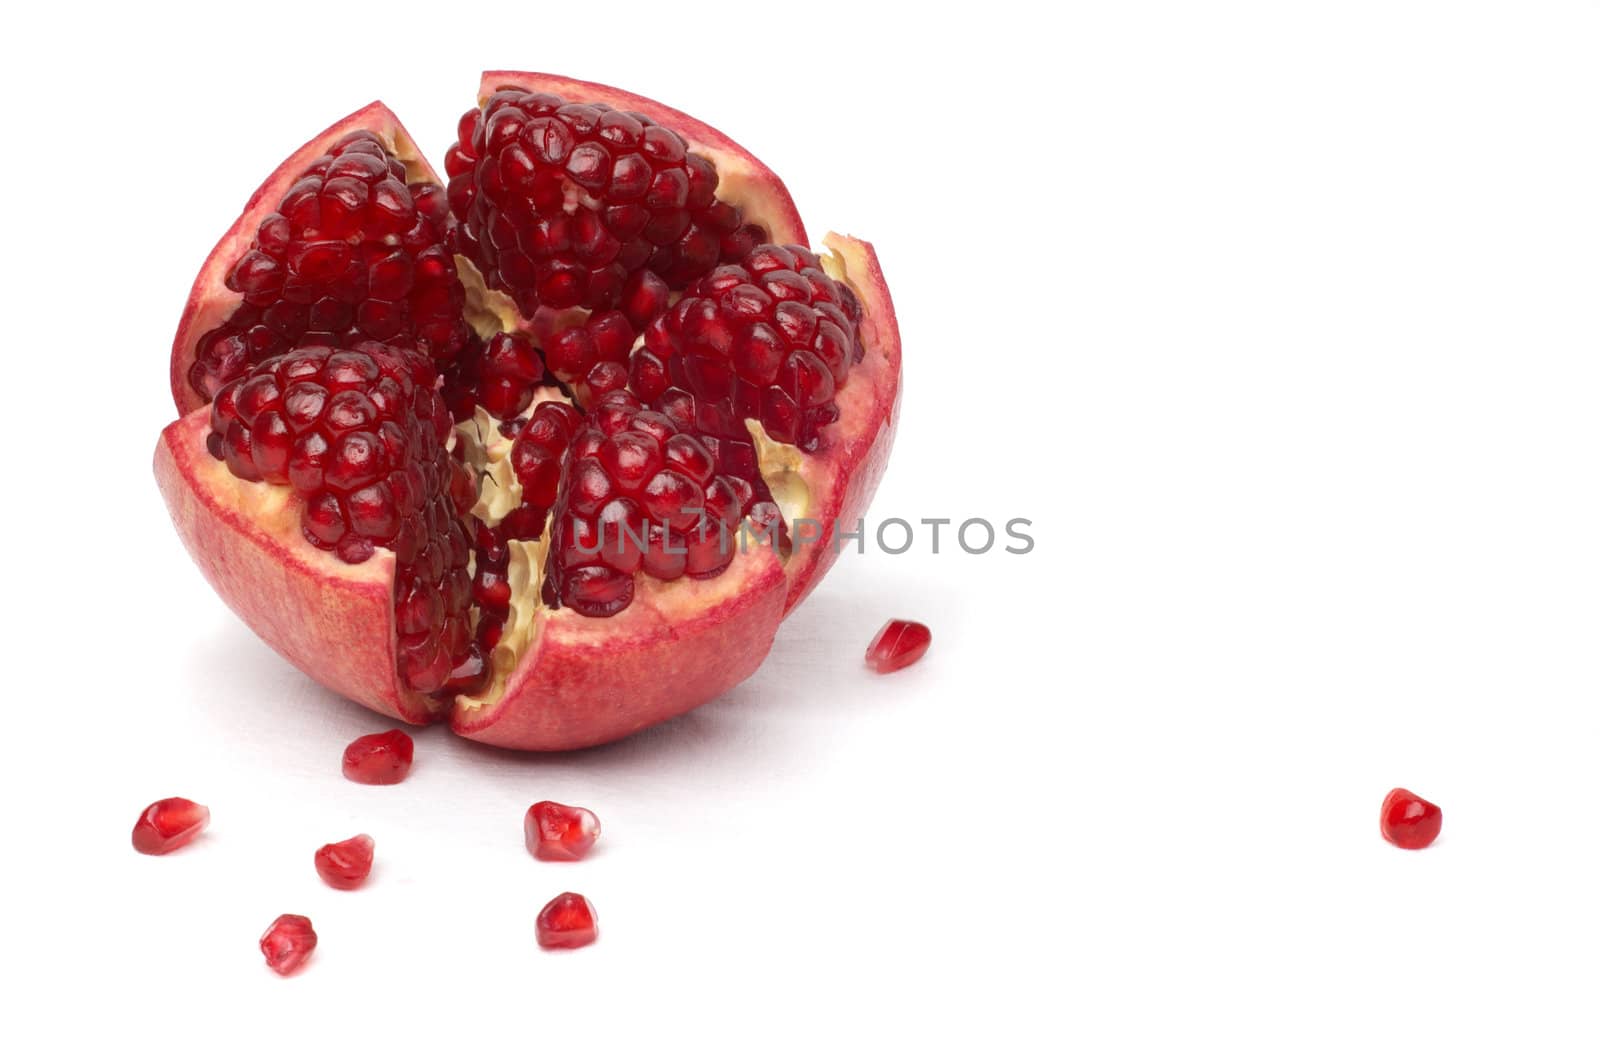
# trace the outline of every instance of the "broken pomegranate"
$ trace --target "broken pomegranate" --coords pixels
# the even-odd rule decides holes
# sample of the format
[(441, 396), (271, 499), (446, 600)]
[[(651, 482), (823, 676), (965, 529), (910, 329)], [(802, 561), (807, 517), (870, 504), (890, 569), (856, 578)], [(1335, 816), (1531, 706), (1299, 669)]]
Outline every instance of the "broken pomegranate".
[(1436, 805), (1403, 788), (1395, 788), (1386, 795), (1380, 813), (1380, 829), (1383, 837), (1399, 848), (1412, 850), (1426, 848), (1436, 840), (1442, 828), (1442, 810)]
[(540, 912), (536, 921), (536, 934), (539, 945), (547, 949), (568, 949), (582, 947), (594, 942), (598, 934), (596, 916), (592, 905), (579, 893), (565, 892), (552, 899)]
[(525, 840), (530, 853), (541, 860), (558, 861), (571, 861), (581, 859), (595, 845), (600, 833), (600, 821), (590, 810), (549, 801), (542, 801), (532, 805), (525, 816)]
[(349, 780), (368, 785), (390, 785), (403, 781), (409, 773), (414, 758), (414, 740), (406, 733), (396, 728), (385, 732), (365, 735), (351, 742), (344, 751), (342, 763), (343, 775)]
[(189, 844), (209, 823), (209, 809), (188, 799), (173, 797), (156, 801), (143, 810), (132, 829), (132, 845), (139, 853), (154, 855), (164, 855)]
[(343, 841), (324, 845), (315, 852), (314, 861), (317, 873), (325, 883), (334, 888), (344, 890), (354, 889), (364, 883), (371, 871), (375, 847), (373, 839), (364, 833)]
[(874, 637), (868, 647), (865, 658), (869, 666), (879, 673), (887, 673), (899, 670), (921, 659), (931, 644), (931, 633), (928, 627), (918, 622), (898, 619), (892, 619), (885, 624)]
[(892, 303), (871, 245), (833, 235), (814, 253), (783, 182), (746, 150), (702, 122), (637, 95), (562, 77), (501, 71), (488, 73), (446, 159), (447, 193), (392, 113), (375, 103), (313, 138), (267, 179), (199, 272), (174, 343), (170, 378), (181, 418), (163, 432), (155, 472), (181, 539), (222, 598), (279, 653), (326, 686), (377, 711), (417, 725), (442, 720), (472, 739), (514, 748), (571, 749), (616, 739), (706, 702), (752, 674), (770, 649), (778, 625), (820, 579), (860, 520), (886, 464), (897, 418), (901, 352)]
[(262, 936), (259, 943), (268, 967), (280, 975), (287, 976), (297, 971), (310, 957), (317, 944), (317, 936), (309, 919), (301, 915), (285, 914), (275, 919)]

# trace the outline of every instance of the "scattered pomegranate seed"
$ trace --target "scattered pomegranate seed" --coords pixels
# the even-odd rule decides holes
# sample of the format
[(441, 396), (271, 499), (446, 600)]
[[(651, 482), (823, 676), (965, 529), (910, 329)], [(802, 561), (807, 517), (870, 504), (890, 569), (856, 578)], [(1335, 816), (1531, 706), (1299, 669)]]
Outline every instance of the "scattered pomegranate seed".
[(317, 936), (309, 919), (301, 915), (285, 914), (279, 916), (268, 928), (260, 939), (260, 947), (268, 966), (276, 973), (286, 976), (295, 972), (307, 961), (317, 943)]
[(581, 894), (567, 892), (557, 896), (544, 907), (538, 916), (536, 926), (538, 944), (544, 948), (578, 948), (594, 942), (597, 937), (596, 915), (592, 906)]
[(580, 859), (593, 847), (600, 834), (600, 821), (590, 810), (549, 801), (542, 801), (531, 805), (525, 816), (525, 838), (528, 849), (536, 858), (554, 861), (571, 861)]
[(896, 619), (892, 619), (881, 628), (870, 644), (866, 652), (866, 661), (878, 674), (896, 671), (916, 662), (926, 653), (931, 641), (931, 633), (928, 627), (918, 622)]
[(372, 867), (375, 846), (372, 838), (365, 834), (360, 834), (341, 842), (324, 845), (315, 852), (315, 865), (319, 875), (325, 883), (334, 888), (343, 890), (354, 889), (366, 880)]
[(132, 846), (142, 854), (163, 855), (189, 844), (209, 823), (209, 811), (207, 807), (183, 798), (175, 797), (159, 800), (146, 807), (137, 820), (132, 832)]
[(1403, 788), (1395, 788), (1388, 793), (1383, 802), (1380, 818), (1380, 828), (1383, 837), (1398, 848), (1415, 850), (1427, 847), (1439, 836), (1442, 825), (1442, 811), (1438, 806)]
[(399, 783), (407, 777), (413, 761), (414, 751), (414, 740), (404, 731), (396, 729), (381, 733), (365, 735), (350, 743), (343, 753), (343, 773), (346, 778), (359, 783), (373, 785), (386, 785)]

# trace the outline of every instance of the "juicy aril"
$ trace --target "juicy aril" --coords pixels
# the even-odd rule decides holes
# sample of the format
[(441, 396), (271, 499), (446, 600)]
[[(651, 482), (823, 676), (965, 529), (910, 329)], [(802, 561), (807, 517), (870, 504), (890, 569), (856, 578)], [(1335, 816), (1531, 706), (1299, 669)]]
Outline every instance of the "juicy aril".
[(516, 748), (567, 749), (612, 740), (701, 704), (751, 675), (769, 650), (777, 627), (834, 560), (836, 534), (861, 518), (888, 458), (896, 416), (901, 350), (891, 300), (871, 244), (833, 235), (814, 253), (782, 181), (735, 142), (683, 113), (605, 86), (545, 75), (492, 71), (458, 128), (443, 187), (398, 119), (376, 103), (314, 137), (267, 179), (200, 269), (173, 344), (170, 381), (181, 418), (162, 433), (155, 474), (181, 537), (213, 586), (257, 633), (313, 678), (372, 709), (415, 724), (444, 719), (466, 737)]

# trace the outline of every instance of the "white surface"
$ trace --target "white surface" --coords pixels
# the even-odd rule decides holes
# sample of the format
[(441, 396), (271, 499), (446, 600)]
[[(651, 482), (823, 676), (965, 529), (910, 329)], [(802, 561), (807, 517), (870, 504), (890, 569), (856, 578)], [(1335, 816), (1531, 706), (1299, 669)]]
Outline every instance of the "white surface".
[[(214, 4), (179, 37), (140, 5), (93, 13), (61, 5), (6, 47), (6, 390), (8, 625), (4, 1040), (14, 1058), (75, 1057), (372, 1057), (979, 1057), (1360, 1059), (1594, 1057), (1598, 507), (1595, 487), (1600, 269), (1599, 17), (1593, 4), (1345, 3), (1066, 4), (1051, 24), (1018, 3), (908, 19), (859, 4), (747, 8), (723, 33), (671, 24), (618, 41), (545, 4), (490, 23), (481, 3), (427, 15), (272, 4), (272, 23)], [(166, 349), (192, 273), (259, 179), (311, 132), (380, 95), (440, 159), (483, 65), (558, 70), (639, 90), (721, 126), (783, 173), (815, 234), (834, 226), (876, 240), (901, 313), (907, 361), (904, 426), (874, 516), (1033, 518), (1033, 555), (848, 557), (788, 625), (760, 675), (716, 704), (627, 743), (570, 757), (516, 757), (428, 731), (406, 785), (364, 790), (339, 777), (342, 744), (382, 721), (317, 689), (271, 654), (216, 601), (169, 531), (147, 464), (168, 415)], [(606, 833), (591, 862), (542, 866), (522, 850), (520, 813), (542, 797), (594, 807)], [(215, 825), (194, 848), (160, 861), (133, 854), (126, 833), (145, 802), (174, 793), (209, 803)], [(1400, 853), (1376, 837), (1378, 802), (1396, 784), (1443, 804), (1445, 833), (1433, 851)], [(602, 941), (580, 954), (540, 953), (531, 927), (542, 902), (571, 887), (598, 906)], [(889, 614), (926, 619), (935, 646), (915, 670), (879, 679), (858, 664), (866, 640)], [(303, 976), (282, 982), (262, 967), (255, 936), (283, 910), (311, 915), (323, 942)], [(364, 892), (333, 893), (311, 871), (315, 847), (363, 830), (377, 838), (378, 870)], [(108, 281), (70, 288), (86, 255)], [(354, 28), (349, 59), (324, 58)]]

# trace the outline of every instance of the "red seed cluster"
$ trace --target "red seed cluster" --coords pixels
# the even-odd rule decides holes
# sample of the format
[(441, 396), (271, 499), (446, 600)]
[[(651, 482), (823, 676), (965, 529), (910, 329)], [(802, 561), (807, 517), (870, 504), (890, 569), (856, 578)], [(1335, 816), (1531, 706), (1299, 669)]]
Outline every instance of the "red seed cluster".
[[(623, 310), (612, 310), (591, 315), (584, 323), (568, 327), (548, 339), (546, 352), (550, 369), (559, 379), (571, 383), (583, 382), (600, 395), (627, 385), (627, 360), (639, 331)], [(661, 309), (666, 309), (663, 297)]]
[(405, 168), (373, 133), (362, 130), (345, 135), (309, 166), (272, 213), (261, 220), (250, 249), (236, 262), (224, 282), (244, 300), (228, 319), (200, 339), (188, 380), (206, 399), (263, 359), (301, 345), (351, 345), (366, 338), (415, 348), (443, 366), (455, 360), (471, 335), (463, 316), (464, 294), (449, 246), (450, 219), (443, 189), (430, 183), (407, 184)]
[(763, 245), (735, 264), (722, 265), (691, 287), (673, 307), (646, 328), (644, 347), (633, 353), (630, 375), (633, 392), (652, 404), (671, 387), (686, 389), (698, 399), (702, 429), (729, 436), (747, 418), (758, 419), (772, 438), (811, 451), (819, 445), (819, 430), (839, 417), (835, 394), (863, 354), (859, 333), (862, 308), (849, 286), (829, 278), (816, 255), (806, 248)]
[(572, 442), (558, 498), (546, 587), (556, 602), (591, 617), (612, 616), (632, 603), (635, 573), (642, 572), (658, 579), (709, 578), (727, 569), (738, 545), (737, 529), (756, 497), (750, 480), (720, 472), (714, 451), (698, 433), (665, 413), (643, 409), (638, 399), (624, 390), (608, 394), (595, 405)]
[(471, 419), (476, 406), (481, 406), (494, 417), (502, 421), (515, 419), (531, 404), (535, 391), (545, 378), (545, 367), (538, 351), (528, 339), (520, 335), (499, 332), (486, 343), (473, 341), (455, 368), (445, 374), (445, 398), (455, 420), (463, 421)]
[(716, 198), (718, 175), (711, 161), (693, 152), (681, 136), (641, 114), (594, 103), (570, 103), (555, 95), (506, 89), (493, 94), (481, 108), (467, 112), (458, 125), (458, 140), (446, 156), (450, 208), (461, 225), (457, 235), (462, 250), (477, 264), (491, 286), (509, 293), (527, 317), (541, 307), (604, 310), (619, 306), (632, 276), (646, 270), (675, 290), (683, 288), (723, 260), (736, 259), (766, 237), (761, 227), (745, 224), (738, 209)]
[(511, 452), (511, 464), (521, 490), (521, 506), (501, 524), (514, 523), (512, 538), (537, 539), (544, 528), (545, 518), (556, 503), (567, 452), (574, 437), (583, 425), (583, 415), (575, 406), (559, 401), (541, 402), (520, 429)]
[(479, 679), (484, 667), (470, 638), (470, 543), (461, 518), (477, 497), (471, 474), (451, 457), (441, 442), (449, 434), (449, 418), (431, 385), (432, 369), (416, 356), (378, 344), (364, 344), (361, 350), (306, 347), (267, 359), (219, 393), (213, 403), (208, 448), (239, 478), (290, 486), (303, 501), (302, 530), (313, 546), (334, 552), (347, 563), (361, 563), (379, 546), (396, 554), (395, 608), (401, 677), (411, 689), (427, 695)]

